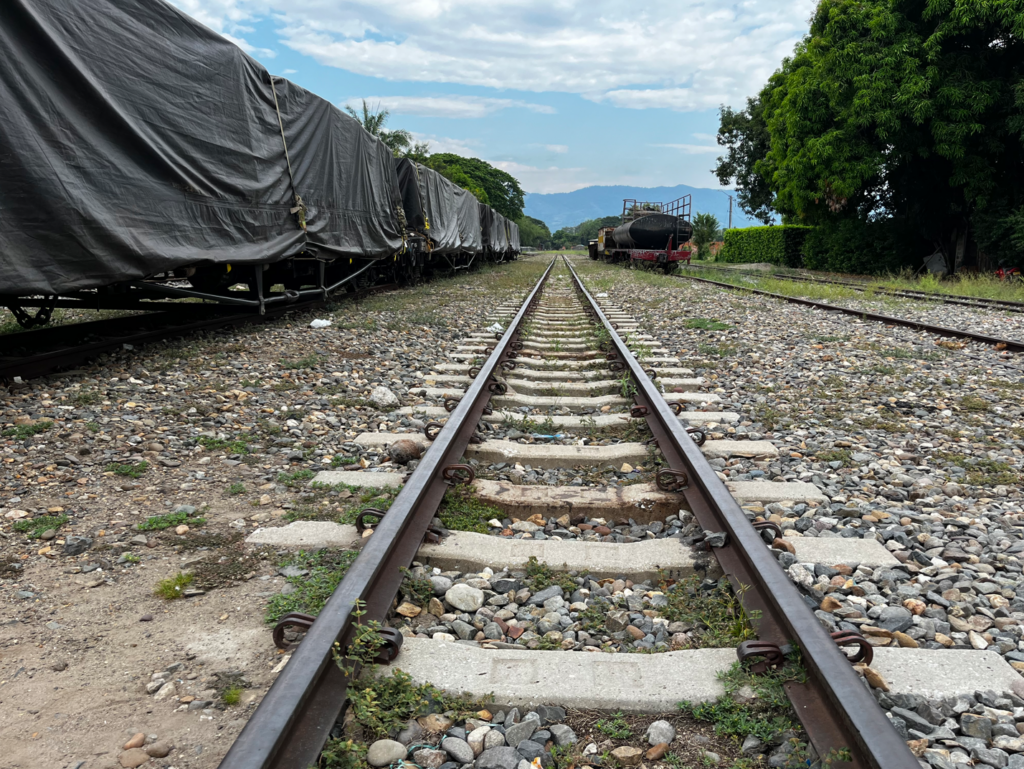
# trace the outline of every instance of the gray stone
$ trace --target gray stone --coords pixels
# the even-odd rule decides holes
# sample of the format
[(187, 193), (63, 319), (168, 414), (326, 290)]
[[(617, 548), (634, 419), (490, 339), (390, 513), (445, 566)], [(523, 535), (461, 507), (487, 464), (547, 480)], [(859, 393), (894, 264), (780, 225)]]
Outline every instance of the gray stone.
[(543, 724), (551, 724), (560, 722), (566, 718), (566, 711), (562, 707), (541, 705), (536, 708), (536, 711), (541, 718)]
[(416, 720), (409, 720), (406, 725), (399, 733), (396, 738), (397, 741), (407, 745), (420, 740), (424, 732), (422, 727)]
[(911, 627), (913, 614), (908, 610), (902, 607), (894, 606), (886, 606), (882, 610), (874, 624), (882, 628), (895, 632), (901, 632)]
[(971, 752), (971, 757), (976, 760), (994, 767), (997, 769), (1002, 769), (1008, 765), (1008, 757), (1007, 753), (999, 749), (981, 748), (974, 748)]
[(435, 596), (442, 596), (451, 588), (453, 583), (450, 578), (439, 575), (434, 575), (429, 578), (433, 588), (433, 592)]
[(908, 728), (912, 728), (927, 734), (932, 731), (934, 726), (915, 712), (899, 707), (892, 707), (891, 712), (902, 719), (907, 724)]
[(476, 760), (475, 765), (475, 769), (517, 769), (522, 758), (515, 748), (508, 746), (501, 746), (484, 751)]
[(486, 750), (494, 747), (498, 747), (506, 744), (504, 734), (496, 729), (493, 728), (484, 735), (483, 744), (483, 748)]
[(465, 740), (452, 737), (447, 737), (442, 740), (441, 747), (450, 755), (452, 759), (460, 764), (471, 763), (474, 759), (474, 755), (472, 749)]
[(379, 740), (370, 745), (366, 756), (366, 760), (369, 765), (375, 767), (383, 767), (395, 762), (406, 757), (407, 753), (407, 749), (405, 745), (394, 740), (387, 739), (383, 740)]
[(762, 753), (764, 749), (764, 745), (761, 740), (752, 734), (745, 738), (741, 746), (741, 750), (744, 754), (753, 755)]
[(960, 721), (961, 729), (964, 735), (984, 740), (989, 743), (992, 738), (992, 723), (989, 718), (968, 713), (962, 713)]
[(92, 539), (88, 537), (70, 536), (65, 539), (64, 550), (64, 554), (69, 556), (78, 555), (88, 550), (93, 543)]
[(428, 748), (417, 749), (413, 754), (413, 760), (422, 769), (439, 769), (441, 765), (447, 761), (448, 755), (447, 751)]
[(576, 734), (569, 726), (561, 724), (555, 724), (549, 727), (553, 740), (557, 746), (562, 746), (574, 744), (578, 739)]
[(543, 746), (531, 740), (524, 740), (517, 745), (517, 751), (522, 758), (531, 762), (535, 759), (540, 758), (542, 766), (546, 767), (552, 765), (553, 761), (549, 752), (545, 752)]
[(506, 727), (505, 736), (506, 742), (510, 745), (518, 745), (521, 741), (528, 740), (540, 726), (540, 721), (538, 716), (531, 718), (527, 718), (517, 724)]
[(676, 730), (674, 726), (668, 722), (663, 720), (659, 720), (650, 724), (647, 730), (646, 735), (649, 744), (653, 746), (662, 743), (671, 743), (674, 739), (676, 735)]
[(452, 586), (445, 594), (445, 600), (454, 607), (465, 612), (475, 612), (483, 606), (485, 597), (483, 591), (465, 584), (460, 583)]
[(465, 640), (470, 640), (475, 637), (476, 629), (471, 625), (461, 620), (455, 620), (451, 625), (452, 631), (453, 629), (460, 639)]
[(1008, 769), (1024, 769), (1024, 754), (1010, 754), (1008, 761)]
[(560, 586), (556, 585), (552, 585), (532, 595), (527, 602), (527, 604), (537, 606), (541, 605), (550, 598), (557, 596), (563, 596), (564, 592)]

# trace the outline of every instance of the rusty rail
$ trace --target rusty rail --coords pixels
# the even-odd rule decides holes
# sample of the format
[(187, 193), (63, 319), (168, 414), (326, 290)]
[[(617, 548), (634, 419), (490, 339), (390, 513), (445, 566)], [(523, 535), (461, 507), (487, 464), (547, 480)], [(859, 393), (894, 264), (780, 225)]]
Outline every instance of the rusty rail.
[(816, 750), (822, 757), (834, 749), (849, 748), (853, 761), (833, 763), (858, 769), (919, 769), (919, 764), (852, 667), (851, 662), (816, 617), (725, 486), (708, 463), (662, 393), (657, 389), (566, 259), (577, 291), (597, 322), (611, 335), (614, 356), (626, 365), (636, 388), (635, 400), (647, 422), (682, 495), (705, 531), (725, 533), (724, 545), (713, 548), (713, 553), (732, 583), (746, 611), (754, 617), (759, 640), (738, 650), (739, 656), (764, 657), (769, 662), (778, 662), (787, 648), (798, 647), (809, 675), (806, 683), (791, 682), (785, 685), (795, 710)]
[(456, 467), (470, 441), (490, 397), (491, 378), (519, 338), (519, 328), (536, 301), (554, 265), (552, 260), (440, 431), (379, 524), (287, 664), (220, 764), (221, 769), (294, 769), (313, 765), (344, 705), (348, 678), (332, 660), (332, 649), (336, 641), (346, 648), (353, 639), (356, 624), (353, 609), (358, 601), (365, 606), (365, 620), (383, 620), (404, 579), (401, 569), (412, 563), (449, 483), (460, 481)]
[(1024, 341), (996, 337), (960, 329), (956, 329), (904, 318), (897, 317), (784, 295), (749, 287), (732, 284), (689, 275), (677, 275), (677, 277), (738, 291), (748, 292), (788, 302), (877, 321), (891, 325), (897, 325), (948, 337), (957, 337), (980, 342), (1013, 352), (1024, 352)]
[(863, 292), (871, 291), (879, 294), (947, 304), (952, 304), (983, 309), (1002, 310), (1015, 313), (1024, 313), (1024, 302), (963, 295), (941, 294), (909, 289), (895, 289), (871, 284), (865, 281), (776, 272), (767, 274), (740, 268), (727, 268), (690, 264), (687, 268), (722, 272), (726, 274), (733, 273), (752, 278), (767, 277), (799, 282), (840, 286)]

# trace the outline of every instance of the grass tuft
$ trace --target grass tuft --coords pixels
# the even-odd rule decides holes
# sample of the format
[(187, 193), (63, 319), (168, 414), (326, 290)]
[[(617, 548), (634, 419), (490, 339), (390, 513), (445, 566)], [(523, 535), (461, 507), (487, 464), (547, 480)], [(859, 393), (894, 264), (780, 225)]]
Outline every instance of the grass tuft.
[(170, 578), (165, 579), (158, 582), (154, 590), (154, 594), (167, 600), (174, 600), (182, 597), (184, 593), (185, 588), (193, 582), (193, 575), (180, 572), (178, 574)]
[(65, 515), (59, 516), (41, 516), (34, 518), (14, 521), (13, 528), (17, 532), (27, 534), (28, 538), (35, 539), (41, 537), (43, 533), (49, 530), (57, 530), (69, 521), (69, 517)]

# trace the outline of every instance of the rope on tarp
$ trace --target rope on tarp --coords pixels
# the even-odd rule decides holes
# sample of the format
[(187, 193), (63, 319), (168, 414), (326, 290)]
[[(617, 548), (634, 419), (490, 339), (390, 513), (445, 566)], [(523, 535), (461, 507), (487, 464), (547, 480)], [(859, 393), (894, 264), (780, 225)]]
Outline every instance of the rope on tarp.
[(298, 193), (296, 187), (288, 148), (275, 85), (274, 84), (275, 78), (271, 74), (270, 79), (281, 136), (292, 190), (294, 198), (295, 206), (290, 209), (290, 213), (296, 215), (298, 223), (301, 229), (306, 230), (306, 209), (301, 197)]

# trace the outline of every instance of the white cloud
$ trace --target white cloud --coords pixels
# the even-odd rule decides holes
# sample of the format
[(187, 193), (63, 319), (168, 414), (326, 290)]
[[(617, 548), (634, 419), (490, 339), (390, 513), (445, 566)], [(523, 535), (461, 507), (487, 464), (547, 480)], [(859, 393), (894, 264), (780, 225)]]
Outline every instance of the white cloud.
[(687, 154), (704, 154), (719, 153), (724, 152), (722, 148), (716, 145), (679, 144), (670, 143), (664, 144), (654, 144), (650, 146), (677, 149)]
[(542, 145), (548, 150), (555, 153), (564, 154), (568, 152), (569, 148), (567, 145), (553, 144)]
[(756, 92), (803, 33), (816, 0), (734, 0), (725, 4), (694, 0), (650, 0), (642, 6), (610, 0), (498, 0), (483, 4), (477, 0), (309, 0), (299, 5), (290, 0), (171, 0), (217, 30), (235, 34), (244, 22), (269, 18), (277, 21), (280, 43), (325, 64), (363, 75), (398, 81), (439, 82), (506, 89), (576, 93), (591, 100), (634, 109), (664, 108), (681, 111), (704, 110), (724, 103), (739, 105), (743, 98)]
[(288, 68), (282, 71), (282, 75), (287, 75), (296, 74), (297, 70)]
[(379, 104), (393, 113), (432, 117), (467, 118), (481, 118), (503, 109), (524, 109), (539, 113), (552, 114), (556, 112), (554, 108), (547, 105), (531, 103), (519, 100), (458, 95), (437, 96), (371, 96), (350, 98), (345, 102), (358, 110), (364, 98), (369, 105)]
[(427, 142), (431, 153), (451, 153), (466, 157), (481, 157), (474, 140), (465, 140), (448, 137), (412, 132), (413, 140), (418, 143)]
[(225, 32), (219, 33), (227, 39), (252, 56), (267, 59), (271, 59), (276, 57), (277, 53), (271, 49), (257, 47), (250, 44), (243, 38), (236, 37), (229, 33)]

